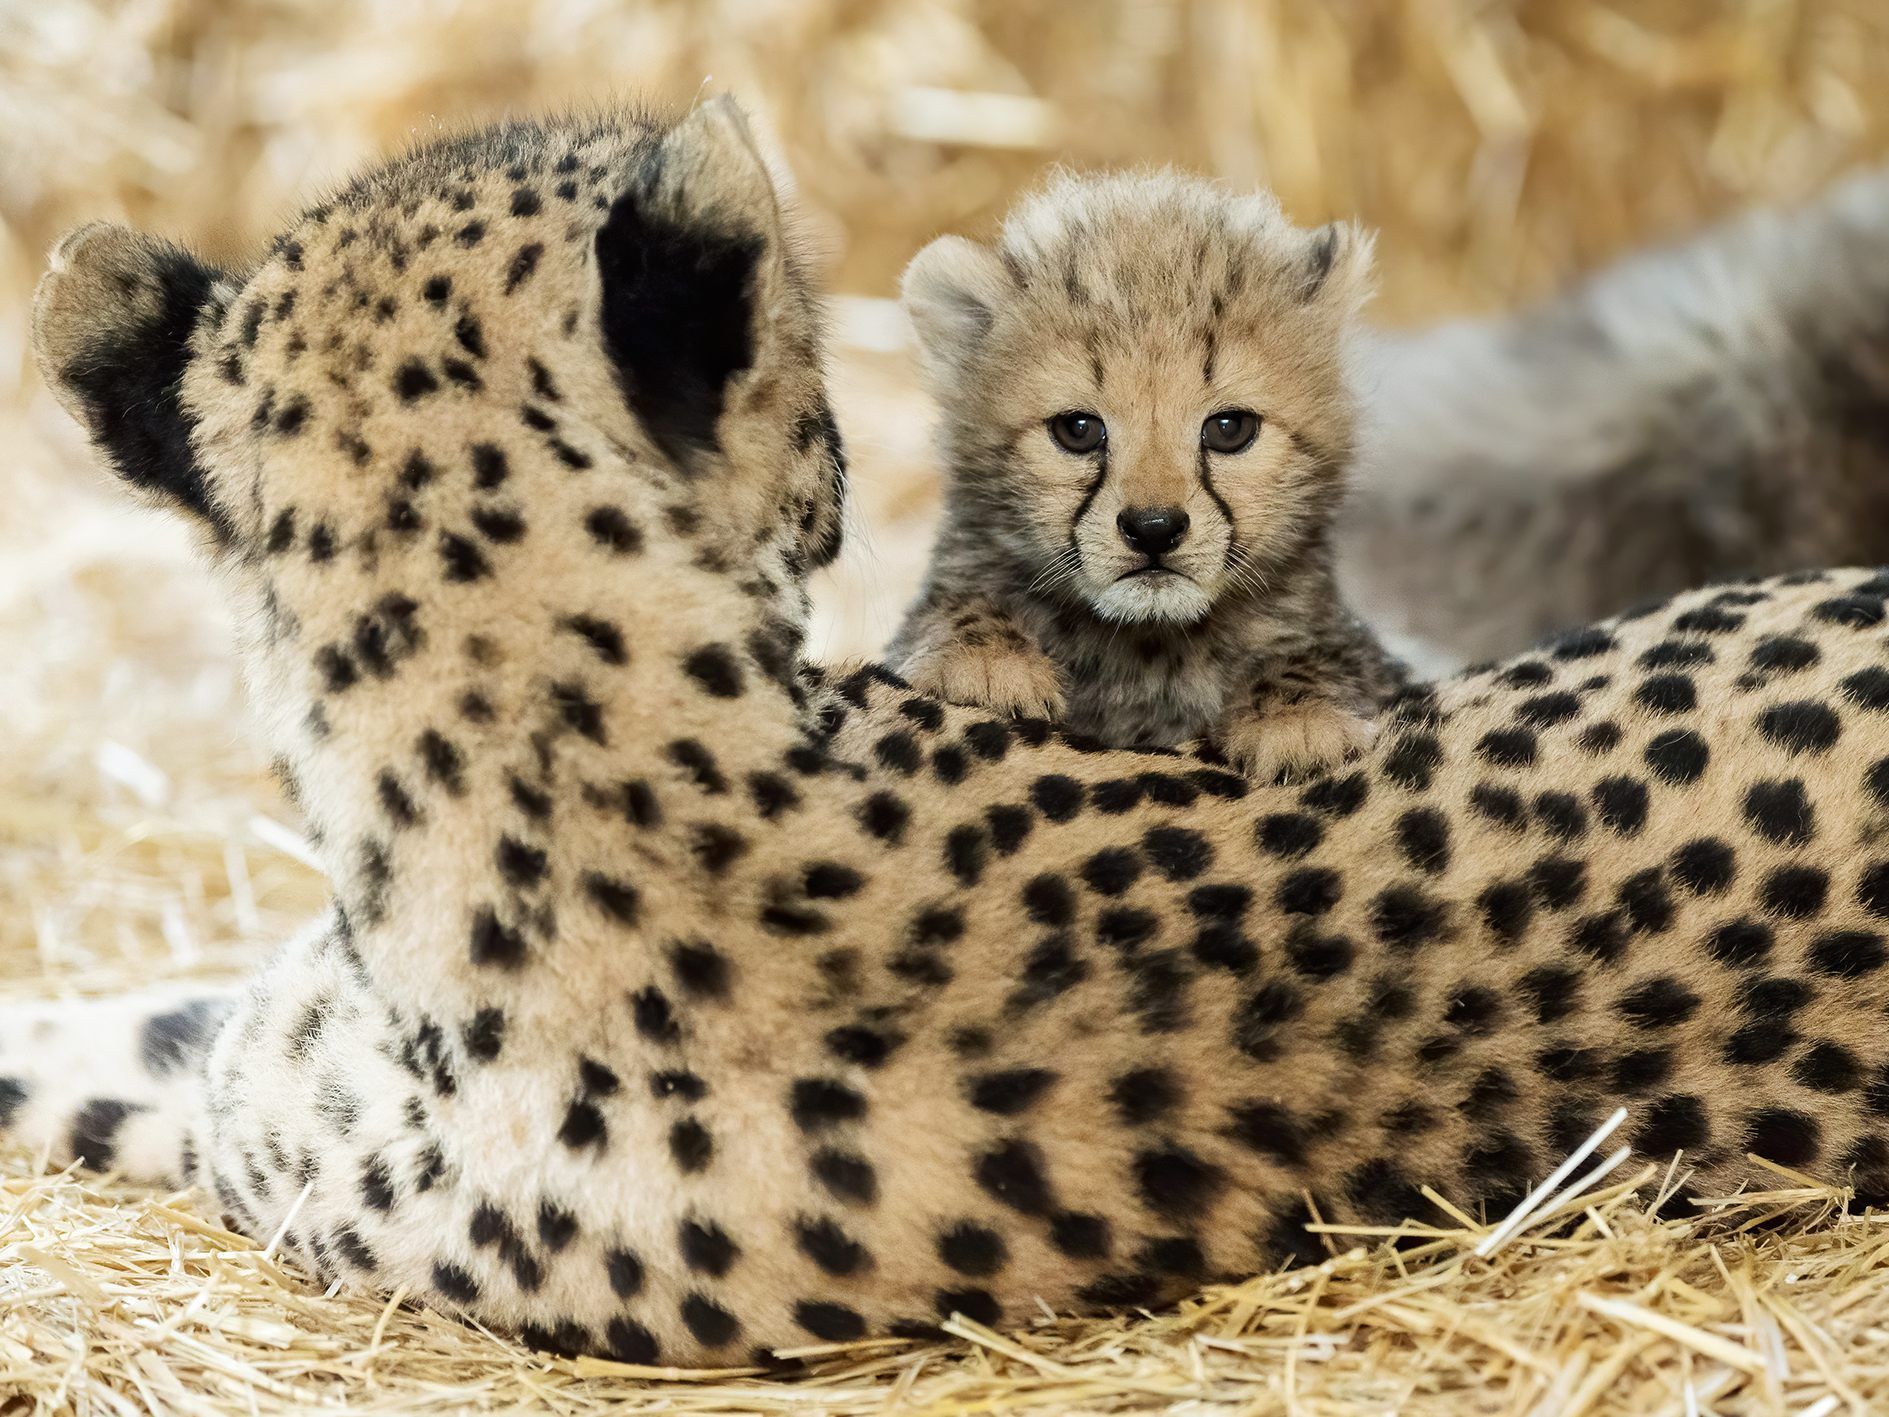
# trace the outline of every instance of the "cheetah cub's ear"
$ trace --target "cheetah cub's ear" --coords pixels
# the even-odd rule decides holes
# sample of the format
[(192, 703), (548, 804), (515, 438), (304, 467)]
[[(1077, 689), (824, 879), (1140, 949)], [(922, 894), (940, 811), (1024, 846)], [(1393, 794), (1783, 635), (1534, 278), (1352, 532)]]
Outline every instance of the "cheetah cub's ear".
[(1010, 283), (1000, 258), (991, 249), (963, 237), (945, 236), (925, 247), (907, 267), (901, 282), (901, 301), (915, 329), (926, 374), (936, 391), (949, 387), (955, 375), (974, 355), (996, 321), (997, 313), (1010, 293)]
[(1309, 233), (1301, 268), (1301, 298), (1308, 303), (1327, 304), (1342, 320), (1355, 316), (1375, 292), (1374, 237), (1367, 229), (1353, 222), (1333, 222)]
[(684, 467), (718, 444), (718, 426), (730, 381), (765, 362), (765, 341), (780, 327), (779, 310), (789, 291), (781, 211), (773, 181), (740, 109), (725, 96), (698, 106), (669, 131), (631, 177), (595, 241), (601, 280), (602, 331), (625, 397), (663, 453)]
[(95, 446), (120, 476), (155, 499), (189, 509), (220, 531), (225, 519), (209, 497), (205, 475), (191, 444), (191, 421), (181, 406), (180, 387), (194, 331), (212, 306), (220, 273), (172, 244), (102, 221), (76, 228), (57, 243), (36, 293), (32, 321), (33, 341), (41, 374), (64, 406), (89, 433)]

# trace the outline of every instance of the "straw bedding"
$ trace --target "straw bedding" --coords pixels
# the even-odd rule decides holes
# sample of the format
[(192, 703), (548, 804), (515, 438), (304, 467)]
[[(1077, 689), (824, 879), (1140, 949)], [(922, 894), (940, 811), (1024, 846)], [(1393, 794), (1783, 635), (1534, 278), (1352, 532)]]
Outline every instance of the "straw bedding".
[[(443, 123), (633, 91), (684, 101), (705, 79), (750, 97), (795, 172), (840, 301), (836, 394), (858, 471), (855, 549), (822, 594), (819, 648), (839, 654), (882, 639), (916, 577), (937, 489), (898, 325), (884, 303), (899, 265), (932, 232), (984, 223), (1048, 162), (1178, 161), (1275, 188), (1301, 220), (1353, 213), (1384, 229), (1385, 319), (1501, 306), (1627, 246), (1753, 198), (1792, 198), (1889, 149), (1889, 13), (1875, 0), (1591, 3), (1148, 0), (1083, 6), (1003, 0), (746, 0), (605, 5), (583, 0), (116, 0), (0, 1), (0, 878), (0, 1001), (233, 976), (317, 905), (323, 888), (241, 728), (226, 629), (179, 528), (129, 506), (97, 474), (26, 368), (24, 305), (55, 230), (85, 216), (119, 215), (231, 256), (273, 226), (294, 196), (340, 176), (362, 155)], [(873, 1343), (807, 1352), (797, 1374), (660, 1374), (550, 1359), (399, 1301), (323, 1294), (256, 1243), (223, 1233), (196, 1196), (157, 1196), (0, 1154), (0, 1412), (231, 1413), (325, 1405), (363, 1411), (995, 1412), (1866, 1413), (1889, 1409), (1889, 1219), (1847, 1213), (1844, 1195), (1783, 1172), (1706, 1222), (1650, 1220), (1648, 1203), (1677, 1178), (1619, 1167), (1503, 1237), (1440, 1198), (1393, 1249), (1381, 1233), (1332, 1230), (1324, 1266), (1210, 1291), (1172, 1313), (1083, 1322), (1054, 1316), (1007, 1335), (963, 1326), (952, 1344)]]

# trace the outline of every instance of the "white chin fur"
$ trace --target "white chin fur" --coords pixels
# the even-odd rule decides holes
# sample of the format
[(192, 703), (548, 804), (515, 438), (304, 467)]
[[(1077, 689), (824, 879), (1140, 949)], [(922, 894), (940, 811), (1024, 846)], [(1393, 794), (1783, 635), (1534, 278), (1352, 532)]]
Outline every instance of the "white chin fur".
[(1104, 619), (1124, 623), (1191, 623), (1204, 617), (1211, 607), (1212, 600), (1195, 581), (1179, 575), (1169, 574), (1158, 576), (1134, 576), (1118, 580), (1090, 598), (1096, 613)]

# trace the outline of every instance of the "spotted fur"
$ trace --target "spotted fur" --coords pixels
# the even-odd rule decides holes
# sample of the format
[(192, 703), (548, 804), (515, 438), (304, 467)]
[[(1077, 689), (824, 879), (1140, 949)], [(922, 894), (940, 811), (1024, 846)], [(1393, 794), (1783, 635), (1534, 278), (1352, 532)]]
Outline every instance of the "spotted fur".
[[(993, 249), (954, 236), (934, 243), (913, 262), (903, 285), (939, 406), (948, 472), (946, 514), (923, 589), (892, 646), (891, 659), (915, 685), (958, 703), (1062, 718), (1114, 746), (1172, 746), (1210, 733), (1243, 769), (1262, 778), (1337, 762), (1370, 742), (1376, 709), (1400, 678), (1397, 666), (1339, 596), (1329, 543), (1351, 456), (1354, 414), (1344, 366), (1353, 318), (1369, 287), (1369, 240), (1354, 228), (1294, 229), (1268, 194), (1241, 195), (1171, 173), (1059, 179), (1013, 211)], [(1073, 410), (1107, 430), (1091, 447), (1073, 450), (1057, 429)], [(1253, 436), (1217, 450), (1207, 434), (1217, 416), (1231, 413)]]
[[(1157, 1304), (1210, 1279), (1319, 1254), (1306, 1217), (1384, 1221), (1428, 1212), (1425, 1185), (1468, 1207), (1503, 1207), (1621, 1101), (1644, 1155), (1684, 1154), (1711, 1190), (1743, 1180), (1748, 1152), (1889, 1196), (1889, 743), (1889, 574), (1848, 570), (1706, 590), (1396, 701), (1363, 761), (1302, 785), (1255, 785), (1199, 754), (1110, 750), (1048, 722), (937, 703), (878, 667), (826, 672), (798, 659), (804, 580), (837, 510), (837, 445), (824, 412), (812, 299), (739, 116), (716, 104), (673, 126), (639, 119), (501, 129), (399, 158), (309, 214), (247, 275), (215, 273), (179, 347), (163, 248), (99, 227), (64, 242), (37, 302), (36, 343), (53, 383), (126, 477), (194, 514), (245, 621), (248, 677), (335, 887), (334, 906), (229, 1005), (159, 1029), (128, 1001), (0, 1013), (0, 1128), (11, 1140), (212, 1190), (232, 1220), (329, 1280), (416, 1295), (551, 1348), (646, 1362), (723, 1365), (814, 1342), (929, 1331), (952, 1312), (999, 1324), (1040, 1310)], [(130, 456), (114, 421), (151, 386), (78, 377), (147, 335), (166, 325), (181, 463)], [(651, 331), (610, 338), (665, 281), (649, 309), (739, 322), (673, 329), (679, 370), (644, 369)]]

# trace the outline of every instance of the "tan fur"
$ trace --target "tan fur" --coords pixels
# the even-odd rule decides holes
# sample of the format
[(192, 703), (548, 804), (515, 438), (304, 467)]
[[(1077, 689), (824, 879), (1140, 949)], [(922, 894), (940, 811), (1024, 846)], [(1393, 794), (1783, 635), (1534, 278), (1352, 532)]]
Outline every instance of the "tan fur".
[[(1360, 763), (1307, 785), (1255, 785), (1189, 752), (1110, 750), (1045, 722), (938, 704), (879, 668), (826, 672), (797, 660), (811, 535), (837, 510), (836, 448), (821, 439), (818, 337), (809, 293), (736, 117), (710, 109), (676, 126), (631, 120), (500, 130), (395, 161), (299, 221), (253, 273), (206, 285), (175, 361), (195, 464), (170, 470), (176, 497), (221, 526), (214, 555), (249, 628), (244, 662), (336, 890), (333, 910), (271, 962), (229, 1014), (85, 1004), (0, 1020), (0, 1129), (11, 1142), (214, 1188), (235, 1223), (320, 1277), (424, 1298), (552, 1349), (719, 1366), (814, 1342), (926, 1331), (954, 1311), (998, 1325), (1053, 1310), (1161, 1303), (1210, 1279), (1323, 1253), (1303, 1223), (1430, 1215), (1425, 1186), (1470, 1209), (1505, 1207), (1620, 1103), (1645, 1154), (1683, 1152), (1709, 1194), (1747, 1178), (1746, 1152), (1889, 1195), (1889, 855), (1889, 676), (1880, 663), (1889, 578), (1851, 571), (1702, 591), (1505, 666), (1399, 697)], [(660, 405), (661, 360), (624, 383), (600, 315), (649, 268), (678, 279), (698, 314), (756, 272), (752, 358), (716, 388), (676, 384)], [(103, 344), (46, 342), (55, 379), (129, 479), (121, 391), (85, 382), (152, 327), (84, 274), (86, 242), (42, 298)], [(720, 409), (704, 440), (663, 440), (673, 415)], [(686, 323), (667, 320), (653, 352), (700, 363)], [(484, 443), (507, 453), (506, 477), (480, 480)]]
[[(1013, 713), (1062, 706), (1076, 725), (1112, 744), (1173, 744), (1208, 733), (1258, 777), (1328, 765), (1369, 740), (1362, 727), (1396, 677), (1393, 665), (1339, 600), (1327, 540), (1351, 451), (1353, 412), (1344, 374), (1344, 346), (1369, 284), (1369, 238), (1348, 225), (1311, 233), (1292, 228), (1269, 195), (1237, 196), (1206, 183), (1163, 173), (1057, 181), (1014, 211), (994, 249), (948, 237), (921, 252), (905, 275), (904, 298), (919, 335), (929, 385), (940, 403), (950, 479), (946, 520), (924, 588), (891, 652), (913, 682), (957, 700)], [(1149, 554), (1128, 542), (1117, 516), (1146, 508), (1179, 509), (1189, 527), (1151, 574)], [(1260, 414), (1258, 439), (1239, 452), (1208, 451), (1202, 424), (1227, 409)], [(1073, 454), (1054, 440), (1050, 421), (1074, 409), (1101, 417), (1108, 437), (1092, 454)], [(1047, 694), (1045, 658), (1056, 674), (1058, 693)]]

